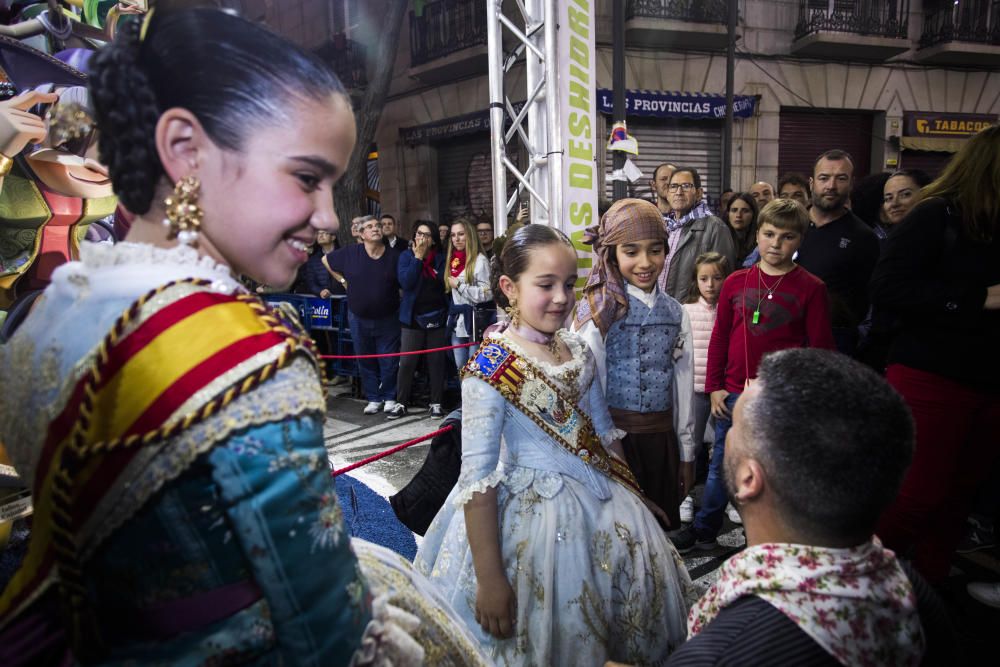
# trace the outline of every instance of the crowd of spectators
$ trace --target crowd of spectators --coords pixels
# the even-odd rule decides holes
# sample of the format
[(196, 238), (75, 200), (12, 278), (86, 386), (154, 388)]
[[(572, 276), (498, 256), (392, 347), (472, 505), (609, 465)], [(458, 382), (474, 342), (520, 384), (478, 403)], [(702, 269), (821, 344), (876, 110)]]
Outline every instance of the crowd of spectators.
[[(961, 183), (988, 182), (1000, 171), (984, 154), (1000, 150), (995, 131), (972, 140), (967, 155), (960, 155), (935, 183), (918, 169), (856, 177), (854, 159), (844, 151), (830, 150), (817, 157), (812, 174), (785, 173), (774, 186), (761, 179), (743, 191), (726, 191), (713, 212), (697, 168), (661, 163), (649, 181), (652, 198), (663, 216), (666, 258), (658, 286), (683, 303), (691, 293), (696, 257), (715, 252), (735, 269), (752, 266), (760, 260), (757, 238), (759, 211), (773, 199), (795, 200), (808, 210), (808, 226), (794, 261), (824, 282), (829, 295), (833, 337), (840, 352), (859, 359), (887, 377), (913, 410), (918, 425), (915, 464), (881, 526), (887, 543), (913, 555), (928, 578), (936, 582), (961, 536), (978, 477), (989, 473), (997, 458), (999, 367), (988, 341), (996, 334), (1000, 276), (992, 231), (996, 213), (978, 191)], [(413, 410), (415, 378), (426, 383), (427, 413), (438, 418), (446, 412), (446, 384), (475, 352), (484, 328), (497, 318), (490, 287), (490, 260), (503, 246), (490, 221), (461, 216), (446, 223), (416, 219), (405, 236), (393, 215), (354, 219), (351, 232), (360, 242), (339, 249), (335, 236), (322, 232), (296, 288), (324, 298), (346, 298), (351, 339), (357, 354), (383, 354), (460, 346), (448, 352), (359, 362), (365, 413), (397, 418)]]
[[(384, 413), (389, 420), (403, 417), (413, 407), (415, 379), (426, 386), (428, 416), (443, 417), (447, 382), (465, 364), (484, 328), (496, 320), (496, 309), (490, 290), (490, 262), (500, 242), (490, 221), (463, 216), (442, 224), (420, 219), (413, 221), (411, 235), (405, 235), (393, 214), (358, 216), (351, 221), (350, 234), (353, 241), (342, 248), (334, 232), (319, 231), (308, 260), (288, 292), (333, 300), (332, 310), (340, 315), (342, 301), (346, 306), (344, 322), (334, 318), (334, 330), (317, 329), (312, 332), (322, 353), (331, 354), (336, 350), (335, 338), (338, 334), (351, 344), (339, 348), (360, 355), (385, 355), (458, 346), (451, 352), (358, 360), (361, 395), (366, 399), (364, 414)], [(269, 286), (253, 284), (251, 288), (262, 294), (274, 292)], [(330, 384), (339, 384), (350, 378), (331, 376)]]
[[(995, 235), (1000, 214), (995, 195), (1000, 184), (1000, 128), (993, 127), (970, 139), (935, 181), (919, 169), (856, 176), (854, 159), (844, 151), (832, 150), (819, 155), (809, 178), (793, 172), (780, 177), (777, 189), (760, 180), (743, 192), (726, 192), (719, 213), (730, 233), (731, 249), (720, 243), (708, 248), (735, 260), (735, 266), (751, 266), (760, 259), (754, 240), (760, 210), (772, 198), (795, 200), (808, 208), (809, 223), (794, 261), (824, 282), (829, 296), (832, 332), (838, 351), (863, 362), (887, 378), (911, 411), (916, 425), (915, 456), (898, 493), (882, 514), (876, 533), (886, 545), (913, 562), (916, 569), (932, 584), (941, 584), (948, 573), (952, 557), (961, 541), (967, 552), (994, 544), (992, 522), (1000, 513), (996, 493), (982, 493), (1000, 458), (1000, 361), (995, 342), (1000, 334), (1000, 247)], [(681, 193), (700, 192), (698, 179), (673, 165), (663, 164), (649, 185), (664, 215), (669, 245), (665, 290), (678, 297), (674, 275), (683, 258), (684, 240), (696, 236), (698, 220), (711, 220), (706, 201), (700, 194), (692, 205)], [(1000, 608), (1000, 583), (969, 585), (970, 595), (987, 604)], [(974, 507), (981, 513), (973, 520), (965, 521)]]

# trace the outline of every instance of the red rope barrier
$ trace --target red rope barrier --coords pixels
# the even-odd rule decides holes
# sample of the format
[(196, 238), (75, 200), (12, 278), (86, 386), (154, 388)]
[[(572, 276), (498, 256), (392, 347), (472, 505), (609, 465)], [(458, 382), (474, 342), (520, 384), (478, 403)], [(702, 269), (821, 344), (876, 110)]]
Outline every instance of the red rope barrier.
[(396, 357), (425, 354), (436, 352), (440, 352), (479, 345), (481, 341), (467, 343), (444, 347), (404, 352), (379, 354), (359, 355), (319, 355), (319, 359), (337, 359), (341, 360), (364, 359), (371, 359)]
[(401, 444), (352, 464), (340, 469), (331, 472), (331, 477), (335, 477), (351, 471), (386, 457), (412, 446), (433, 438), (437, 435), (451, 431), (454, 427), (449, 425), (420, 437)]

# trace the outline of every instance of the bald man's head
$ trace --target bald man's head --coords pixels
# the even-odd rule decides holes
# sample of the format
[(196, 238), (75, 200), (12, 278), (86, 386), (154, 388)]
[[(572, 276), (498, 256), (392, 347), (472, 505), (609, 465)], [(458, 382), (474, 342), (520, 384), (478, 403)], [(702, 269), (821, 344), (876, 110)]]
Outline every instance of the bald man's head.
[(759, 181), (750, 187), (750, 192), (758, 206), (758, 208), (761, 208), (769, 202), (773, 200), (775, 196), (773, 186), (768, 183), (763, 181)]

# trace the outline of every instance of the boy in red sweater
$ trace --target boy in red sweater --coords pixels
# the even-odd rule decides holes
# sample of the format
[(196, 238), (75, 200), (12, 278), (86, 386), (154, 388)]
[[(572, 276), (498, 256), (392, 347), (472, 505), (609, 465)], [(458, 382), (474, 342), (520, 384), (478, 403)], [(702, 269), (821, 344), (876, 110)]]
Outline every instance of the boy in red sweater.
[(726, 280), (719, 295), (717, 315), (708, 350), (705, 390), (711, 397), (711, 411), (715, 419), (715, 444), (700, 508), (692, 525), (676, 533), (672, 539), (679, 552), (685, 553), (694, 548), (711, 549), (715, 547), (728, 498), (724, 482), (723, 461), (726, 435), (731, 425), (731, 412), (737, 399), (754, 377), (761, 358), (771, 351), (800, 347), (836, 349), (833, 337), (827, 288), (821, 280), (795, 263), (794, 257), (808, 226), (809, 218), (806, 209), (794, 199), (775, 199), (760, 211), (757, 238), (760, 260), (750, 268), (734, 272)]

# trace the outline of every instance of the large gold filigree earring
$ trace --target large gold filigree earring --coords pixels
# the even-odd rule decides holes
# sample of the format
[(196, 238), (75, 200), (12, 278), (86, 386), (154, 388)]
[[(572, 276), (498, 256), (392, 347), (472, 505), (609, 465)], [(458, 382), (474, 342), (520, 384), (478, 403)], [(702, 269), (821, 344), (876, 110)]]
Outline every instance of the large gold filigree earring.
[(200, 191), (200, 180), (194, 176), (187, 176), (177, 181), (172, 195), (164, 199), (165, 217), (163, 223), (168, 229), (168, 240), (176, 239), (181, 243), (187, 245), (196, 244), (202, 221), (203, 212), (198, 202)]
[(520, 313), (519, 311), (516, 297), (511, 297), (509, 300), (509, 306), (505, 310), (508, 316), (510, 323), (510, 325), (516, 329), (520, 327)]

